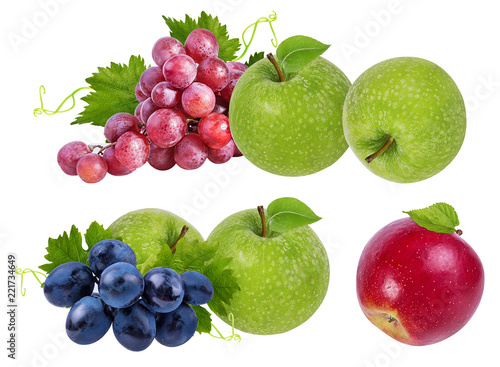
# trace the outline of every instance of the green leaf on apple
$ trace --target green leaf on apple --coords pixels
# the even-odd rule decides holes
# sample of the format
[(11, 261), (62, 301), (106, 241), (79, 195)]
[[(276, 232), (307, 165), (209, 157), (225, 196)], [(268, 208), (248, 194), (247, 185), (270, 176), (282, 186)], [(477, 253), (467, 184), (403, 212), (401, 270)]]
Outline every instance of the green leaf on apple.
[(324, 53), (330, 46), (322, 43), (310, 37), (299, 35), (293, 36), (286, 39), (280, 43), (276, 51), (277, 58), (282, 62), (282, 68), (284, 73), (292, 73), (297, 71)]
[(170, 268), (180, 274), (188, 270), (200, 271), (206, 262), (213, 258), (219, 245), (208, 244), (206, 241), (204, 242), (195, 241), (190, 243), (183, 238), (178, 241)]
[(239, 39), (229, 37), (226, 26), (220, 23), (218, 17), (214, 17), (203, 11), (197, 19), (191, 18), (186, 13), (184, 21), (162, 16), (170, 30), (170, 36), (177, 39), (184, 45), (187, 37), (194, 29), (203, 28), (212, 32), (217, 39), (219, 46), (219, 52), (218, 57), (224, 61), (230, 61), (234, 59), (236, 52), (240, 49), (241, 45)]
[(268, 225), (271, 231), (276, 232), (282, 232), (314, 223), (322, 218), (318, 216), (304, 203), (297, 199), (289, 197), (285, 197), (283, 198), (277, 199), (270, 203), (267, 209), (267, 214), (269, 218)]
[(460, 225), (458, 216), (455, 210), (451, 205), (440, 202), (432, 205), (426, 208), (408, 211), (404, 211), (404, 213), (408, 214), (412, 220), (422, 227), (426, 228), (427, 230), (439, 233), (448, 233), (448, 234), (456, 232), (456, 226)]

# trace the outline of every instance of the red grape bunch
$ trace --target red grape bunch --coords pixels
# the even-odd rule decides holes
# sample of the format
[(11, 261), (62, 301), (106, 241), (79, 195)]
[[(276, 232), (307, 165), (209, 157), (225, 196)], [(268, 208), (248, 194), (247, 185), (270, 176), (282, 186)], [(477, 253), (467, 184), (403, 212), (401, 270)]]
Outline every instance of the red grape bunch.
[(190, 170), (199, 168), (207, 159), (216, 164), (226, 163), (231, 157), (242, 156), (232, 138), (229, 125), (228, 112), (232, 92), (239, 78), (248, 67), (241, 62), (225, 62), (218, 58), (219, 46), (215, 35), (208, 30), (200, 28), (192, 31), (188, 36), (184, 44), (172, 37), (163, 37), (156, 41), (152, 50), (152, 57), (156, 65), (144, 70), (134, 90), (138, 103), (134, 115), (123, 112), (112, 115), (105, 124), (104, 133), (108, 145), (88, 145), (79, 141), (70, 142), (59, 150), (57, 160), (62, 170), (69, 175), (78, 175), (84, 182), (93, 183), (101, 181), (107, 173), (117, 176), (127, 175), (148, 162), (154, 169), (167, 170), (177, 165), (183, 169)]

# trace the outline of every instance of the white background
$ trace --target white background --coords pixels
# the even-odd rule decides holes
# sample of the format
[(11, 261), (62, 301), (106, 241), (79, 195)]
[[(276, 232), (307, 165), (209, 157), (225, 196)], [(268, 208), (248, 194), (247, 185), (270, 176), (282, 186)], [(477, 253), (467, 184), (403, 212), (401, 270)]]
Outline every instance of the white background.
[[(107, 226), (122, 213), (149, 206), (167, 209), (188, 219), (205, 237), (225, 217), (239, 210), (265, 205), (281, 196), (297, 196), (324, 219), (312, 226), (325, 243), (331, 262), (331, 283), (325, 302), (309, 321), (289, 333), (272, 336), (243, 335), (241, 343), (221, 341), (206, 335), (196, 336), (183, 347), (167, 349), (156, 343), (142, 353), (132, 353), (119, 346), (111, 332), (93, 346), (80, 346), (69, 342), (64, 333), (66, 310), (49, 306), (33, 277), (25, 277), (26, 296), (18, 298), (18, 359), (8, 366), (37, 366), (132, 365), (269, 366), (275, 365), (374, 366), (498, 366), (500, 255), (498, 235), (499, 180), (498, 176), (500, 71), (498, 1), (457, 1), (408, 0), (344, 1), (253, 1), (231, 0), (190, 1), (69, 1), (29, 0), (1, 2), (1, 93), (2, 108), (0, 204), (0, 350), (2, 367), (7, 360), (6, 278), (7, 252), (15, 252), (20, 268), (34, 268), (43, 263), (48, 237), (56, 237), (74, 224), (83, 232), (93, 220)], [(342, 69), (352, 82), (371, 65), (395, 56), (419, 56), (439, 64), (453, 77), (467, 102), (468, 128), (464, 146), (454, 161), (440, 174), (417, 184), (394, 184), (379, 178), (364, 168), (349, 149), (335, 165), (309, 177), (285, 178), (263, 172), (241, 157), (221, 166), (208, 163), (196, 171), (171, 170), (163, 173), (146, 166), (125, 177), (107, 177), (100, 183), (92, 185), (62, 174), (55, 162), (60, 146), (75, 139), (97, 144), (104, 142), (101, 127), (68, 125), (85, 106), (80, 100), (74, 110), (62, 115), (33, 117), (33, 109), (39, 106), (38, 88), (42, 84), (46, 86), (45, 107), (54, 108), (100, 66), (108, 66), (110, 62), (127, 62), (131, 54), (142, 54), (151, 65), (150, 50), (156, 39), (169, 34), (161, 16), (183, 18), (186, 12), (195, 18), (203, 10), (220, 17), (232, 37), (239, 37), (246, 26), (276, 10), (279, 19), (273, 24), (279, 41), (296, 34), (305, 34), (333, 46), (323, 55)], [(482, 302), (472, 320), (455, 337), (428, 347), (411, 347), (395, 342), (369, 323), (358, 306), (355, 289), (355, 272), (360, 253), (370, 237), (384, 225), (403, 216), (402, 210), (421, 208), (442, 200), (454, 205), (459, 215), (463, 237), (480, 255), (486, 271), (486, 286)], [(273, 51), (269, 26), (261, 24), (250, 51)], [(213, 321), (227, 336), (231, 330), (217, 318)], [(24, 42), (16, 46), (9, 40), (23, 36)], [(43, 3), (59, 4), (45, 11)], [(27, 22), (36, 23), (35, 29), (27, 30)]]

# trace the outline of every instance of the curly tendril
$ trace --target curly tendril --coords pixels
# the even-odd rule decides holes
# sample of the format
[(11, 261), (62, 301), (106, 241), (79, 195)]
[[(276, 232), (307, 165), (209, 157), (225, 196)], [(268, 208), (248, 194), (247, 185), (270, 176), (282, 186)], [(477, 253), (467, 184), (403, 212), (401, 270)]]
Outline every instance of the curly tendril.
[[(277, 18), (277, 14), (274, 10), (273, 13), (267, 17), (261, 17), (255, 22), (250, 25), (243, 31), (242, 36), (242, 41), (245, 48), (242, 54), (237, 58), (232, 61), (237, 61), (241, 59), (246, 53), (253, 40), (259, 23), (265, 23), (265, 22), (269, 23), (270, 28), (273, 35), (271, 42), (274, 47), (278, 47), (278, 41), (274, 30), (272, 24)], [(253, 27), (252, 35), (248, 43), (246, 42), (245, 37), (246, 32), (252, 27)]]
[[(64, 99), (58, 107), (54, 111), (45, 109), (43, 103), (43, 96), (46, 92), (45, 88), (42, 84), (39, 89), (40, 103), (42, 107), (35, 108), (33, 112), (36, 117), (44, 113), (48, 115), (54, 115), (54, 114), (67, 112), (74, 108), (76, 104), (75, 94), (82, 90), (94, 90), (90, 87), (83, 87), (79, 88), (72, 92), (69, 96)], [(65, 110), (61, 110), (64, 105), (71, 98), (72, 100), (72, 106)]]
[(234, 340), (239, 342), (241, 341), (241, 337), (239, 334), (235, 334), (234, 321), (234, 316), (231, 312), (228, 316), (229, 321), (231, 322), (232, 328), (232, 335), (226, 337), (222, 335), (222, 333), (217, 329), (213, 323), (211, 324), (213, 328), (217, 333), (219, 335), (214, 335), (210, 333), (208, 334), (211, 336), (217, 339), (223, 339), (221, 340), (229, 341)]
[(16, 274), (21, 276), (20, 287), (22, 297), (23, 295), (24, 297), (26, 293), (26, 289), (23, 286), (24, 278), (24, 274), (28, 273), (32, 273), (41, 286), (43, 286), (43, 282), (41, 281), (37, 275), (38, 274), (44, 276), (45, 278), (48, 277), (44, 273), (27, 268), (26, 269), (22, 269), (18, 267), (16, 267), (15, 272)]

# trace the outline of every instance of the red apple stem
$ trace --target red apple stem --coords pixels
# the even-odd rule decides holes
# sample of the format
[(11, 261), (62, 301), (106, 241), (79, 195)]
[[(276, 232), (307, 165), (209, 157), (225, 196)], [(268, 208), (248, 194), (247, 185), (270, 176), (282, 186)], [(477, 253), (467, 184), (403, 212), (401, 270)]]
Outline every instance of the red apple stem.
[(383, 146), (376, 152), (373, 154), (372, 154), (365, 158), (365, 160), (368, 164), (384, 152), (394, 141), (394, 137), (393, 137), (389, 135), (388, 139), (387, 140)]
[(265, 238), (266, 236), (267, 238), (267, 226), (266, 221), (265, 214), (263, 206), (258, 206), (258, 212), (260, 216), (262, 224), (262, 234), (261, 236)]
[(272, 53), (270, 53), (266, 55), (268, 59), (269, 59), (276, 69), (278, 73), (280, 81), (280, 82), (284, 82), (285, 81), (284, 76), (280, 68), (278, 63), (274, 57)]
[(174, 253), (175, 253), (176, 249), (176, 247), (178, 243), (185, 235), (189, 229), (185, 224), (181, 230), (180, 234), (176, 241), (171, 248), (171, 252)]

